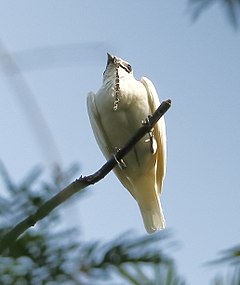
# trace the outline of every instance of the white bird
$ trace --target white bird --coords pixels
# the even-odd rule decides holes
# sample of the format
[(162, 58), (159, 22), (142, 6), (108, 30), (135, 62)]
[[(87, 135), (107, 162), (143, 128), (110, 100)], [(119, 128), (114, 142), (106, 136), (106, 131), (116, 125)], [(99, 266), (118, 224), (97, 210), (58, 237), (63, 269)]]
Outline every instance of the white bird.
[[(160, 102), (154, 86), (150, 80), (144, 77), (139, 81), (134, 78), (132, 68), (130, 64), (120, 58), (108, 54), (108, 59), (106, 69), (103, 74), (103, 85), (97, 93), (89, 92), (87, 99), (88, 114), (93, 131), (97, 142), (100, 148), (107, 160), (111, 158), (118, 149), (122, 148), (143, 123), (146, 118), (154, 113), (159, 106)], [(118, 162), (118, 166), (113, 170), (123, 185), (131, 194), (138, 203), (142, 216), (145, 227), (148, 233), (152, 233), (158, 230), (165, 228), (165, 221), (160, 200), (160, 195), (166, 170), (166, 134), (164, 117), (162, 117), (153, 128), (152, 132), (148, 134), (136, 144), (134, 148), (126, 155), (123, 161)]]

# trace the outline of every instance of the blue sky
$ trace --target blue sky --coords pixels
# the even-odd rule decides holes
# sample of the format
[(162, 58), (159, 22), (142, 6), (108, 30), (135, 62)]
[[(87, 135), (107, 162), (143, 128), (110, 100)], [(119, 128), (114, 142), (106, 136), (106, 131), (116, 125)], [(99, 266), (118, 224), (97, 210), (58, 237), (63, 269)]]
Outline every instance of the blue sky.
[[(132, 63), (136, 79), (145, 76), (152, 80), (158, 92), (160, 99), (172, 98), (172, 107), (166, 115), (168, 139), (168, 162), (167, 173), (162, 196), (162, 201), (168, 228), (173, 231), (175, 240), (180, 241), (180, 248), (173, 252), (179, 266), (179, 271), (192, 285), (208, 284), (213, 273), (221, 270), (204, 267), (203, 263), (215, 258), (219, 251), (239, 243), (240, 226), (239, 219), (240, 184), (239, 176), (240, 140), (239, 115), (240, 99), (240, 35), (230, 27), (221, 8), (217, 4), (204, 12), (196, 23), (191, 23), (191, 14), (186, 1), (114, 1), (62, 1), (2, 1), (0, 12), (0, 39), (17, 62), (28, 85), (31, 89), (57, 145), (58, 151), (44, 148), (40, 133), (34, 133), (21, 103), (23, 98), (11, 88), (17, 77), (6, 77), (3, 71), (0, 75), (0, 98), (1, 160), (17, 182), (36, 165), (44, 165), (47, 169), (54, 160), (60, 161), (63, 167), (68, 167), (73, 161), (79, 163), (81, 168), (80, 174), (91, 174), (105, 162), (96, 143), (88, 121), (86, 106), (86, 96), (89, 90), (97, 91), (102, 81), (102, 74), (106, 64), (106, 51), (117, 55)], [(89, 195), (63, 210), (63, 225), (79, 226), (83, 239), (98, 239), (108, 240), (129, 229), (133, 229), (139, 234), (145, 234), (138, 208), (134, 201), (123, 188), (114, 175), (110, 175), (89, 190)], [(40, 47), (72, 46), (77, 48), (69, 49), (69, 55), (62, 49), (54, 58), (46, 57), (53, 53), (45, 50), (34, 50)]]

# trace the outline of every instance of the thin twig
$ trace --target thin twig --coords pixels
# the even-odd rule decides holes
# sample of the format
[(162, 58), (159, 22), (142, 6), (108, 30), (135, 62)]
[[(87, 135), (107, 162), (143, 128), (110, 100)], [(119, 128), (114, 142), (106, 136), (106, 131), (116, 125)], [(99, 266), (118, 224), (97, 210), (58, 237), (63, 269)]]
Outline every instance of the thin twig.
[(0, 241), (0, 253), (11, 246), (21, 234), (25, 232), (29, 228), (34, 225), (40, 220), (47, 216), (50, 212), (72, 196), (88, 186), (97, 182), (102, 179), (119, 163), (116, 162), (121, 160), (134, 146), (143, 136), (150, 132), (153, 127), (156, 123), (167, 111), (171, 105), (171, 100), (165, 100), (161, 104), (151, 117), (146, 120), (147, 123), (143, 124), (138, 130), (134, 136), (128, 141), (124, 147), (117, 152), (115, 156), (106, 162), (98, 171), (91, 175), (83, 177), (81, 177), (69, 185), (53, 197), (47, 201), (33, 214), (29, 216), (25, 219), (19, 223), (7, 233), (3, 237)]
[(118, 269), (119, 273), (126, 279), (132, 283), (130, 284), (139, 285), (140, 285), (139, 280), (132, 276), (133, 275), (129, 273), (123, 266), (119, 266)]

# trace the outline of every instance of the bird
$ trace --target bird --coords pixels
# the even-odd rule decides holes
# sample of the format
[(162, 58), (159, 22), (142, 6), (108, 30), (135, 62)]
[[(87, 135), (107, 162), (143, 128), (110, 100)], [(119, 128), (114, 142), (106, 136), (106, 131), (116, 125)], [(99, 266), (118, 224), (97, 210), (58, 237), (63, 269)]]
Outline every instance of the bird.
[[(115, 156), (118, 150), (122, 148), (131, 137), (146, 121), (160, 105), (160, 101), (153, 83), (145, 77), (141, 77), (140, 81), (134, 78), (132, 66), (128, 62), (116, 56), (107, 53), (107, 65), (103, 75), (103, 80), (102, 85), (97, 93), (89, 92), (87, 96), (87, 107), (90, 123), (96, 140), (100, 149), (107, 160)], [(165, 228), (165, 220), (160, 200), (160, 196), (166, 171), (167, 146), (166, 137), (166, 129), (164, 117), (161, 117), (152, 130), (142, 138), (126, 156), (121, 161), (117, 161), (117, 165), (113, 170), (121, 183), (130, 193), (138, 204), (146, 231), (150, 234)]]

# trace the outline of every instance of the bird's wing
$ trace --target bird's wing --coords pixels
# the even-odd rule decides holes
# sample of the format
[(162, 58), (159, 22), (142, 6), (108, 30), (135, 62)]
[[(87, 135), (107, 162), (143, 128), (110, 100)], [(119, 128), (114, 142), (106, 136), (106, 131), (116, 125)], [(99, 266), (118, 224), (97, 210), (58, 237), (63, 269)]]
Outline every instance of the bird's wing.
[[(87, 102), (88, 114), (95, 138), (101, 150), (106, 158), (106, 159), (110, 159), (112, 157), (110, 156), (114, 154), (114, 146), (112, 146), (102, 123), (101, 117), (98, 111), (97, 106), (95, 100), (95, 95), (93, 92), (89, 92), (87, 98)], [(115, 166), (114, 171), (125, 188), (127, 188), (130, 192), (132, 195), (132, 187), (131, 183), (127, 178), (124, 173), (124, 170), (120, 169), (121, 168)]]
[[(161, 192), (163, 180), (165, 175), (166, 169), (166, 154), (167, 150), (166, 141), (166, 130), (164, 117), (162, 117), (157, 123), (154, 128), (154, 136), (156, 140), (157, 144), (156, 161), (157, 159), (157, 173), (156, 171), (157, 177), (157, 183), (159, 190), (159, 192)], [(142, 77), (141, 80), (142, 83), (145, 87), (147, 91), (148, 95), (148, 100), (152, 115), (160, 105), (160, 102), (155, 88), (151, 81), (145, 77)]]
[(95, 95), (93, 92), (89, 92), (87, 98), (87, 103), (88, 113), (92, 129), (96, 140), (101, 150), (106, 158), (107, 159), (109, 159), (111, 155), (110, 143), (108, 141), (107, 135), (102, 124), (101, 118), (96, 105), (95, 99)]

